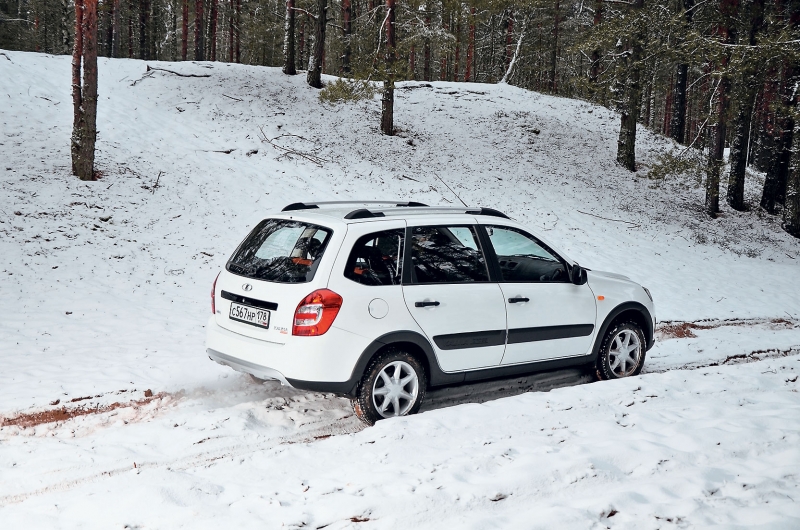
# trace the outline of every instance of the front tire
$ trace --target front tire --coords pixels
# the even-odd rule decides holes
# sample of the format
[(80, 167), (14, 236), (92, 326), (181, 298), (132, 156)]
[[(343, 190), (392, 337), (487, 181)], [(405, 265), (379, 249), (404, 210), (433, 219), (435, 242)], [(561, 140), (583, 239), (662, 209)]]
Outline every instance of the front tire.
[(374, 358), (370, 363), (358, 386), (356, 396), (351, 402), (356, 416), (370, 426), (381, 419), (417, 413), (422, 403), (427, 385), (427, 376), (424, 366), (412, 355), (402, 350), (392, 348)]
[(633, 322), (625, 322), (614, 325), (607, 333), (602, 343), (596, 367), (598, 378), (602, 380), (610, 380), (639, 375), (644, 365), (646, 350), (646, 343), (644, 334), (639, 326)]

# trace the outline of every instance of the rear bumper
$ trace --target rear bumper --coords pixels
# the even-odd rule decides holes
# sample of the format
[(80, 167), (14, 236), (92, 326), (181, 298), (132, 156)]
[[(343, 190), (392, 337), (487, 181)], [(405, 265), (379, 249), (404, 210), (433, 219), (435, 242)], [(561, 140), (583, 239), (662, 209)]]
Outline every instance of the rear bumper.
[(288, 386), (299, 389), (350, 395), (362, 374), (353, 374), (359, 357), (368, 344), (367, 339), (332, 326), (325, 335), (316, 337), (287, 337), (287, 344), (280, 344), (251, 338), (225, 329), (218, 325), (212, 315), (207, 324), (206, 351), (210, 359), (218, 363), (262, 379), (275, 379)]
[(230, 367), (237, 371), (250, 374), (261, 379), (270, 379), (280, 381), (283, 386), (292, 386), (283, 375), (279, 371), (227, 355), (218, 351), (208, 348), (206, 351), (210, 359), (222, 365)]

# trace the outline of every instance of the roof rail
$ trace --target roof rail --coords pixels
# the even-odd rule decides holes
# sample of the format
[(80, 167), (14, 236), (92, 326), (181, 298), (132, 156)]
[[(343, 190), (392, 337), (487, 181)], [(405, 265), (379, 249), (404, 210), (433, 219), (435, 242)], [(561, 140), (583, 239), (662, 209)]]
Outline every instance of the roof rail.
[[(461, 213), (473, 215), (478, 215), (499, 217), (503, 218), (510, 219), (508, 215), (495, 209), (481, 207), (477, 208), (465, 207), (448, 207), (434, 206), (430, 207), (420, 208), (418, 213)], [(381, 209), (375, 209), (371, 210), (367, 210), (374, 214), (373, 217), (384, 216), (387, 214), (393, 214), (402, 215), (403, 212)], [(357, 210), (347, 215), (352, 215), (356, 212), (360, 212), (363, 210)]]
[(345, 215), (344, 218), (349, 220), (354, 219), (372, 218), (381, 217), (385, 217), (384, 213), (379, 211), (377, 212), (373, 212), (367, 209), (357, 209)]
[(426, 204), (412, 201), (400, 202), (393, 200), (382, 201), (370, 200), (343, 200), (341, 201), (332, 201), (310, 202), (306, 203), (300, 202), (289, 204), (282, 209), (283, 212), (311, 209), (316, 209), (322, 206), (342, 205), (353, 204), (369, 204), (392, 205), (398, 207), (427, 207)]

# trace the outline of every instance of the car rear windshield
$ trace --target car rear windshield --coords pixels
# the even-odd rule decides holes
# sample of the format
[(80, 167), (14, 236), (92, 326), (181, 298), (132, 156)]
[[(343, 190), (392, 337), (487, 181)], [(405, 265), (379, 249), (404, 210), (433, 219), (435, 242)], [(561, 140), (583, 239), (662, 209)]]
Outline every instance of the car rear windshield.
[(298, 221), (274, 219), (266, 219), (259, 224), (247, 237), (228, 262), (227, 270), (232, 273), (254, 279), (284, 283), (304, 283), (312, 280), (321, 258), (332, 233), (330, 229)]

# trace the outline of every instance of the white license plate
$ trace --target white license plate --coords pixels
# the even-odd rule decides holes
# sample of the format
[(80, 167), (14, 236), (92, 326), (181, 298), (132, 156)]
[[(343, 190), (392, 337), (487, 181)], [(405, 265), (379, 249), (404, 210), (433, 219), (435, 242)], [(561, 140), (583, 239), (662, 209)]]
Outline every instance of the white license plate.
[(260, 327), (268, 328), (270, 319), (270, 311), (263, 309), (240, 304), (236, 303), (232, 303), (230, 308), (229, 317), (230, 319)]

